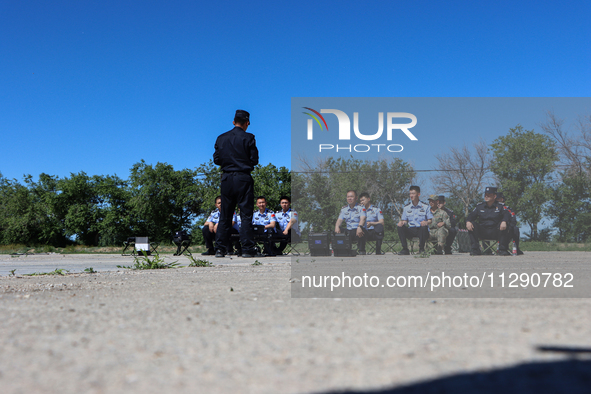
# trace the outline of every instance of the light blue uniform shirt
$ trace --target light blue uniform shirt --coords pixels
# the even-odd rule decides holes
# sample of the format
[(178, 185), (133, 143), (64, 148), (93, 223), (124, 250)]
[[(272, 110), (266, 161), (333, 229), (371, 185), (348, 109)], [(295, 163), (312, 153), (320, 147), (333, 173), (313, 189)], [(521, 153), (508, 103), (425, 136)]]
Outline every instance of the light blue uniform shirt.
[[(369, 208), (366, 208), (366, 223), (369, 222), (377, 222), (380, 220), (384, 219), (381, 209), (372, 205), (370, 205)], [(364, 228), (370, 229), (374, 229), (374, 226), (367, 227), (365, 224)]]
[(279, 211), (275, 213), (276, 220), (283, 232), (293, 217), (295, 221), (291, 228), (297, 235), (301, 235), (299, 228), (298, 218), (298, 214), (290, 208), (287, 212), (283, 212), (283, 210)]
[[(263, 214), (258, 209), (253, 215), (252, 225), (262, 225), (266, 226), (272, 222), (276, 222), (276, 218), (274, 212), (266, 208)], [(267, 232), (267, 229), (265, 229), (265, 232)]]
[(347, 230), (355, 230), (358, 226), (362, 217), (367, 217), (364, 205), (357, 205), (352, 208), (348, 205), (345, 205), (341, 210), (338, 218), (345, 221)]
[(401, 219), (408, 221), (410, 227), (421, 227), (421, 221), (426, 221), (433, 218), (429, 205), (421, 201), (420, 200), (416, 206), (411, 203), (405, 206), (403, 212)]
[(233, 227), (235, 230), (240, 231), (241, 223), (241, 219), (240, 215), (235, 212), (234, 212), (232, 220), (234, 222)]
[(210, 222), (215, 224), (219, 222), (220, 211), (217, 207), (216, 209), (212, 211), (206, 221), (206, 222)]

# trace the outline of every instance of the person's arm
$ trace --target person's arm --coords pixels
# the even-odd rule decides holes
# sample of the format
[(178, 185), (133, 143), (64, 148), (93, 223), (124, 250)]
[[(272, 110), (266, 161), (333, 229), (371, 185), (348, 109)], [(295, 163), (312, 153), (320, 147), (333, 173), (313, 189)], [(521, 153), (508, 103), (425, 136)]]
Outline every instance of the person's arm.
[(375, 226), (379, 224), (384, 225), (384, 223), (385, 223), (383, 218), (380, 219), (376, 222), (366, 222), (367, 226)]
[(293, 218), (291, 218), (291, 219), (286, 226), (287, 227), (283, 230), (283, 234), (286, 235), (287, 235), (289, 231), (292, 227), (297, 221), (297, 219)]
[(269, 224), (265, 225), (265, 229), (274, 229), (276, 226), (276, 219), (274, 214), (271, 214), (270, 219), (268, 220), (270, 220)]
[(457, 226), (457, 220), (456, 215), (452, 212), (454, 211), (449, 210), (445, 212), (449, 213), (448, 214), (448, 215), (450, 218), (451, 227), (454, 228)]
[(356, 232), (357, 237), (363, 237), (364, 233), (363, 231), (363, 227), (366, 221), (366, 216), (361, 216), (360, 219)]
[(250, 149), (250, 158), (251, 164), (253, 167), (259, 164), (259, 153), (256, 145), (256, 141), (253, 134)]
[(430, 208), (427, 208), (427, 211), (425, 215), (425, 220), (420, 223), (421, 226), (430, 226), (432, 222), (433, 215), (431, 212)]
[(448, 230), (451, 229), (452, 225), (451, 220), (448, 214), (444, 210), (445, 215), (444, 216), (444, 220), (443, 224)]
[(474, 226), (472, 222), (477, 219), (477, 211), (478, 207), (476, 207), (468, 216), (466, 220), (466, 227), (468, 231), (472, 231), (474, 230)]
[(217, 138), (214, 147), (214, 152), (213, 156), (214, 164), (218, 165), (222, 165), (221, 164), (219, 153), (219, 149), (218, 140)]
[(341, 227), (343, 220), (343, 219), (339, 217), (335, 225), (335, 229), (334, 232), (337, 233), (341, 233), (340, 225)]

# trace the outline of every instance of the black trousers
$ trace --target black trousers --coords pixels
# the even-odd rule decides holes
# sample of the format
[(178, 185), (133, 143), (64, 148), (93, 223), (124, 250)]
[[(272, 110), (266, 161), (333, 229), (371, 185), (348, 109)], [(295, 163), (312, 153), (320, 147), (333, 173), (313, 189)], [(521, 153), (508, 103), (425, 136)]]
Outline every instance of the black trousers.
[[(354, 230), (345, 230), (345, 234), (349, 237), (349, 244), (351, 248), (355, 244), (357, 243), (362, 239), (356, 236), (357, 229), (352, 229)], [(360, 245), (359, 243), (357, 249), (360, 250)], [(363, 244), (364, 246), (366, 245), (364, 244)]]
[[(208, 251), (214, 251), (214, 244), (216, 241), (216, 233), (210, 231), (209, 226), (203, 226), (202, 232), (206, 247)], [(226, 246), (226, 251), (230, 251), (232, 246), (239, 252), (241, 252), (241, 248), (240, 239), (238, 238), (231, 237), (230, 242)], [(231, 235), (238, 234), (240, 232), (233, 227), (231, 227), (230, 232)], [(218, 230), (219, 232), (219, 225)]]
[(382, 241), (384, 237), (384, 227), (380, 224), (374, 225), (374, 229), (363, 229), (364, 235), (363, 237), (358, 238), (358, 251), (366, 251), (366, 245), (367, 241), (376, 241), (376, 253), (380, 253), (381, 249)]
[(221, 181), (221, 206), (220, 219), (216, 235), (216, 248), (225, 253), (230, 242), (230, 237), (232, 225), (232, 219), (235, 208), (239, 207), (241, 216), (240, 241), (244, 253), (252, 253), (254, 250), (254, 246), (252, 224), (252, 220), (254, 205), (254, 183), (250, 173), (233, 172), (231, 173), (223, 173)]
[(448, 235), (446, 239), (445, 252), (451, 252), (452, 246), (453, 243), (458, 232), (457, 228), (452, 228), (447, 231), (449, 231)]
[(412, 227), (408, 227), (404, 226), (402, 227), (397, 227), (399, 237), (401, 245), (404, 250), (408, 250), (407, 238), (419, 237), (419, 249), (424, 251), (425, 242), (429, 237), (428, 226)]
[(474, 222), (474, 230), (468, 232), (469, 234), (471, 245), (471, 249), (475, 252), (480, 250), (479, 239), (493, 239), (499, 241), (499, 251), (506, 251), (507, 247), (509, 234), (508, 229), (501, 231), (499, 227), (491, 228), (484, 227)]
[(512, 245), (508, 244), (512, 242), (510, 241), (515, 241), (516, 247), (519, 251), (520, 234), (520, 230), (519, 227), (515, 226), (510, 226), (508, 230), (507, 244), (508, 242), (507, 250), (512, 250)]
[(214, 249), (214, 245), (216, 233), (210, 231), (209, 226), (203, 226), (202, 231), (203, 236), (205, 243), (205, 244), (207, 251), (213, 251)]

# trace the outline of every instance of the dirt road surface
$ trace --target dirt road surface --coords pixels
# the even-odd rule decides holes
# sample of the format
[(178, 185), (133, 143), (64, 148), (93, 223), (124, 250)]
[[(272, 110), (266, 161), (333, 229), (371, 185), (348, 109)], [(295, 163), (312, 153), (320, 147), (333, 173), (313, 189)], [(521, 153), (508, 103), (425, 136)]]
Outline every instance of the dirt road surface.
[[(252, 265), (254, 259), (212, 259), (213, 267), (136, 271), (117, 269), (115, 265), (130, 265), (131, 257), (96, 255), (49, 255), (45, 256), (0, 256), (0, 392), (5, 393), (182, 393), (319, 393), (340, 392), (417, 393), (494, 393), (591, 392), (591, 300), (585, 299), (346, 299), (291, 299), (291, 257), (259, 259), (262, 265)], [(531, 252), (515, 261), (558, 261), (566, 255), (586, 266), (590, 260), (585, 252)], [(400, 266), (415, 264), (415, 260), (391, 255), (373, 257)], [(59, 267), (73, 272), (65, 276), (22, 276), (32, 272), (50, 272)], [(443, 261), (455, 256), (433, 256), (430, 261)], [(94, 274), (82, 273), (88, 266), (99, 272)], [(188, 259), (174, 258), (186, 266)]]

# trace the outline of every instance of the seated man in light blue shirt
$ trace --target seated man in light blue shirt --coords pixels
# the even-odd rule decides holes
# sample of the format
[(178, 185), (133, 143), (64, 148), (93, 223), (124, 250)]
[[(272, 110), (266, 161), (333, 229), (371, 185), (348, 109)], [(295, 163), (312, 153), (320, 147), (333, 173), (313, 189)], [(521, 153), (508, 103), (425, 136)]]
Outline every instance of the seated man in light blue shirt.
[[(266, 208), (267, 204), (265, 196), (260, 196), (256, 198), (256, 202), (258, 209), (253, 215), (252, 223), (253, 225), (264, 226), (266, 232), (264, 233), (275, 232), (276, 220), (275, 214), (273, 211)], [(268, 256), (275, 256), (275, 252), (272, 244), (270, 240), (266, 240), (264, 254)]]
[(411, 203), (405, 206), (398, 225), (398, 233), (402, 247), (402, 250), (397, 254), (402, 255), (410, 255), (407, 243), (407, 238), (419, 237), (419, 252), (423, 254), (425, 243), (429, 237), (428, 227), (432, 220), (433, 216), (429, 205), (419, 200), (420, 196), (420, 186), (411, 186), (409, 192)]
[(221, 196), (216, 196), (214, 203), (216, 208), (213, 210), (207, 219), (202, 228), (202, 232), (206, 247), (206, 251), (201, 254), (203, 255), (215, 255), (214, 243), (215, 241), (215, 235), (217, 231), (219, 220), (221, 205)]
[(366, 217), (365, 207), (362, 205), (357, 205), (357, 193), (353, 190), (347, 191), (347, 205), (342, 208), (341, 209), (338, 219), (335, 225), (335, 233), (341, 233), (341, 226), (345, 221), (346, 227), (345, 233), (349, 236), (350, 244), (351, 246), (359, 240), (364, 235), (363, 226), (365, 225)]
[(276, 251), (278, 254), (282, 254), (285, 248), (289, 242), (296, 243), (298, 242), (301, 235), (299, 228), (298, 217), (297, 212), (291, 209), (291, 199), (287, 196), (281, 196), (280, 203), (282, 210), (275, 213), (275, 216), (281, 232), (276, 237), (281, 239), (280, 244)]
[(381, 209), (372, 205), (370, 195), (366, 192), (360, 193), (360, 203), (365, 207), (366, 213), (366, 221), (364, 227), (362, 228), (363, 236), (359, 238), (358, 242), (359, 254), (362, 255), (366, 254), (365, 245), (367, 241), (376, 240), (376, 255), (382, 255), (381, 247), (384, 236), (384, 218)]

